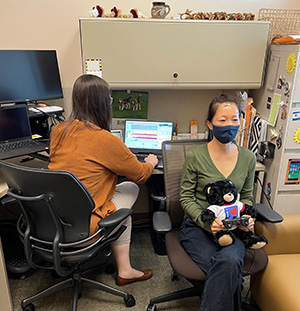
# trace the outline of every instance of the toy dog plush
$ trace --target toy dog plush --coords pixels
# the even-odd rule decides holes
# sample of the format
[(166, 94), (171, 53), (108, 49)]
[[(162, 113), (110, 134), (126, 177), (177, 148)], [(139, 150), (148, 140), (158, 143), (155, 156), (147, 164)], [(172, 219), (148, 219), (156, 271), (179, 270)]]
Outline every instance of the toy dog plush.
[(215, 235), (215, 242), (222, 246), (227, 246), (233, 243), (236, 237), (240, 238), (244, 244), (246, 248), (257, 249), (261, 248), (268, 243), (267, 239), (263, 236), (259, 235), (255, 235), (252, 231), (244, 231), (238, 228), (237, 225), (247, 227), (249, 218), (242, 216), (244, 215), (248, 215), (255, 219), (256, 215), (256, 211), (252, 206), (246, 205), (239, 201), (237, 201), (237, 190), (234, 184), (230, 180), (227, 179), (206, 185), (203, 190), (210, 206), (201, 213), (201, 220), (210, 224), (217, 218), (222, 221), (226, 229), (218, 231)]

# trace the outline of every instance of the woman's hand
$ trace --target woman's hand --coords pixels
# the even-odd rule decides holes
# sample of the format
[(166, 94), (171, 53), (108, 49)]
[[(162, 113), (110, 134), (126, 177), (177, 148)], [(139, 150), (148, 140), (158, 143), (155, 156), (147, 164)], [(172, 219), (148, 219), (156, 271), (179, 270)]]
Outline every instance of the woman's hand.
[(240, 230), (247, 231), (252, 231), (254, 227), (254, 219), (249, 215), (243, 215), (243, 217), (247, 217), (249, 219), (249, 223), (247, 227), (244, 227), (240, 225), (237, 225), (237, 226)]
[(221, 220), (217, 218), (212, 222), (210, 229), (211, 227), (211, 232), (215, 235), (218, 231), (222, 230), (226, 229), (225, 228)]
[(153, 167), (153, 168), (157, 165), (158, 161), (157, 156), (153, 154), (150, 154), (144, 159), (145, 163), (150, 163)]

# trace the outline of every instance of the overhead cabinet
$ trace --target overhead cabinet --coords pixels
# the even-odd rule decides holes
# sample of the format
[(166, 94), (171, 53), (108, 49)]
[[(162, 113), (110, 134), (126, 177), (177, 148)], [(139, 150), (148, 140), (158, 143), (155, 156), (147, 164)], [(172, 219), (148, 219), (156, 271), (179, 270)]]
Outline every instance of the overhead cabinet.
[(260, 88), (262, 81), (269, 31), (269, 22), (243, 21), (214, 21), (180, 20), (129, 19), (107, 18), (91, 18), (87, 19), (80, 19), (80, 27), (83, 71), (85, 72), (89, 61), (95, 59), (101, 63), (101, 69), (103, 77), (113, 88), (144, 88), (153, 89), (157, 88), (208, 89)]

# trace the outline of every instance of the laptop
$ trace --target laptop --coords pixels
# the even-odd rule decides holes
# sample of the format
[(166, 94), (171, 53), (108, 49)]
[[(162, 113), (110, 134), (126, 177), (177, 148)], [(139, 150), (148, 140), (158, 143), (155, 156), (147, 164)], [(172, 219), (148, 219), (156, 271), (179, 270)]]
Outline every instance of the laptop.
[(173, 126), (172, 122), (137, 120), (126, 120), (125, 122), (124, 141), (125, 145), (137, 156), (138, 160), (143, 162), (144, 158), (150, 153), (155, 154), (158, 158), (159, 162), (156, 168), (163, 168), (162, 153), (162, 142), (168, 140), (172, 140)]
[(27, 111), (27, 106), (23, 104), (16, 104), (18, 105), (6, 106), (0, 106), (0, 158), (1, 160), (24, 155), (46, 150), (48, 149), (48, 145), (45, 143), (37, 141), (32, 139), (32, 135)]
[(123, 139), (122, 130), (111, 130), (111, 133), (122, 140), (123, 142)]

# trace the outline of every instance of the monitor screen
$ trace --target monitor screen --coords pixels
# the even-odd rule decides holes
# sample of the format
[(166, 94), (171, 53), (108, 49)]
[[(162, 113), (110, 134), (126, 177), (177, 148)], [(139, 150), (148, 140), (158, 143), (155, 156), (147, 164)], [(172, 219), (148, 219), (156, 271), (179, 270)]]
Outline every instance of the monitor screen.
[(8, 141), (12, 141), (18, 139), (27, 139), (31, 138), (31, 131), (27, 113), (27, 109), (26, 105), (12, 105), (14, 106), (0, 107), (0, 142)]
[(0, 104), (7, 103), (34, 102), (40, 100), (45, 100), (63, 98), (59, 69), (55, 50), (0, 50)]
[(172, 140), (173, 122), (151, 121), (144, 121), (130, 120), (126, 120), (125, 127), (125, 137), (124, 142), (127, 147), (133, 151), (143, 151), (152, 150), (161, 151), (162, 147), (162, 142), (168, 140)]

